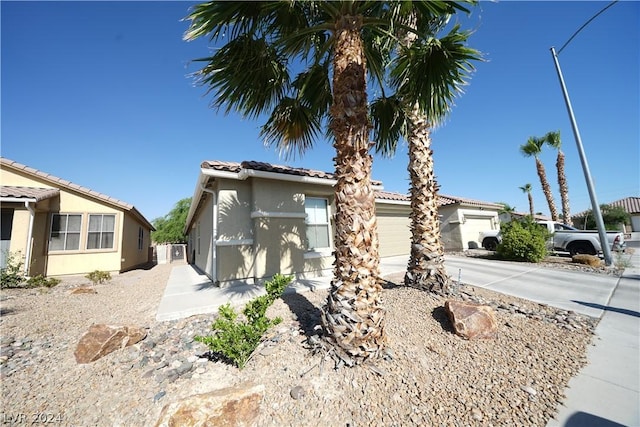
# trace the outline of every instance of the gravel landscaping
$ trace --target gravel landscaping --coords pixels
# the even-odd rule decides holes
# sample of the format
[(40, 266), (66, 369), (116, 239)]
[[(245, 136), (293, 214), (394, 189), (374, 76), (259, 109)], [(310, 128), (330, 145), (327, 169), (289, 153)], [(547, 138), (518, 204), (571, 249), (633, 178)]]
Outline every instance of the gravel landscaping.
[[(213, 315), (202, 315), (171, 322), (155, 322), (155, 314), (172, 265), (159, 265), (147, 270), (137, 270), (114, 276), (110, 282), (95, 286), (96, 294), (70, 294), (72, 288), (88, 284), (86, 279), (68, 279), (53, 289), (0, 290), (0, 341), (1, 411), (4, 421), (24, 416), (28, 422), (41, 413), (59, 425), (88, 426), (153, 426), (165, 404), (188, 396), (250, 381), (266, 387), (258, 425), (334, 426), (413, 425), (544, 426), (555, 413), (566, 384), (586, 362), (585, 357), (597, 320), (469, 286), (461, 286), (453, 299), (477, 301), (495, 308), (499, 331), (495, 339), (467, 341), (455, 335), (443, 309), (445, 299), (394, 284), (402, 282), (402, 274), (388, 276), (384, 291), (389, 358), (354, 368), (334, 369), (334, 362), (320, 352), (313, 352), (309, 342), (318, 338), (319, 310), (326, 297), (326, 291), (286, 295), (268, 310), (269, 317), (282, 316), (283, 322), (272, 330), (243, 370), (209, 360), (206, 347), (192, 338), (208, 332)], [(94, 323), (141, 326), (148, 330), (145, 340), (88, 364), (76, 364), (73, 353), (82, 334)]]

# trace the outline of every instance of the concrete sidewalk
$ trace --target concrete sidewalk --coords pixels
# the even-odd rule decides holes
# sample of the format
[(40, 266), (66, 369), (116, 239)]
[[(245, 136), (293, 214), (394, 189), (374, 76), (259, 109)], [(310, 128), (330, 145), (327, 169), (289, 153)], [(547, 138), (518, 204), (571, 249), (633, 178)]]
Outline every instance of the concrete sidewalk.
[(566, 397), (555, 418), (549, 421), (547, 426), (586, 427), (640, 426), (640, 268), (630, 268), (625, 271), (604, 311), (587, 354), (588, 364), (576, 376), (571, 379), (565, 391)]
[[(562, 426), (566, 427), (591, 426), (610, 427), (619, 426), (640, 427), (640, 264), (640, 256), (629, 257), (634, 266), (627, 269), (622, 277), (547, 269), (528, 265), (450, 256), (445, 259), (445, 267), (455, 282), (461, 275), (461, 282), (600, 318), (592, 343), (587, 352), (588, 364), (568, 383), (565, 399), (558, 409), (556, 417), (548, 422), (547, 427)], [(191, 265), (177, 265), (172, 270), (156, 318), (161, 321), (178, 319), (197, 314), (215, 313), (220, 305), (229, 302), (233, 305), (239, 305), (265, 292), (262, 287), (251, 285), (239, 285), (223, 288), (215, 287), (205, 275), (198, 273)], [(327, 276), (308, 280), (295, 280), (285, 292), (302, 292), (329, 287), (331, 278)], [(381, 258), (381, 276), (406, 271), (408, 256)]]

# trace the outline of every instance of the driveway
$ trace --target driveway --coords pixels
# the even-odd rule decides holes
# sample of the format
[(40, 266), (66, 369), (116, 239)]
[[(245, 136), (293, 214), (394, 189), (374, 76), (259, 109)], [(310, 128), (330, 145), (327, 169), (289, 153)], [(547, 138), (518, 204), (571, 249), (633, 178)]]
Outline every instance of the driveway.
[[(618, 276), (547, 268), (524, 263), (497, 261), (450, 255), (445, 255), (445, 267), (447, 272), (454, 281), (479, 287), (529, 300), (594, 317), (601, 317), (610, 300), (614, 290), (620, 279)], [(381, 259), (381, 271), (383, 276), (393, 273), (406, 271), (408, 256), (398, 256)]]

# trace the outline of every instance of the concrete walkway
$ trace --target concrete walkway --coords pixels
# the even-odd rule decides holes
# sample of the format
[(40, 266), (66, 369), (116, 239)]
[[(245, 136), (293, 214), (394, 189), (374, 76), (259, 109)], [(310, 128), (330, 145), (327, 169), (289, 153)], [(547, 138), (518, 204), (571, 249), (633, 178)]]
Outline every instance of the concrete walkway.
[[(522, 264), (449, 256), (444, 260), (447, 271), (454, 281), (481, 287), (594, 317), (600, 318), (592, 343), (587, 352), (588, 364), (569, 383), (565, 392), (566, 398), (559, 408), (556, 417), (548, 422), (547, 427), (563, 426), (568, 427), (589, 426), (610, 427), (619, 426), (640, 427), (640, 254), (625, 255), (631, 267), (626, 269), (622, 277), (549, 269)], [(197, 314), (214, 313), (220, 305), (229, 302), (233, 305), (239, 305), (265, 292), (262, 287), (247, 285), (219, 288), (189, 265), (178, 265), (172, 269), (157, 315), (157, 321), (172, 320)], [(331, 277), (322, 277), (309, 280), (296, 280), (285, 292), (302, 292), (329, 287)], [(404, 271), (407, 265), (408, 256), (381, 259), (381, 276)]]

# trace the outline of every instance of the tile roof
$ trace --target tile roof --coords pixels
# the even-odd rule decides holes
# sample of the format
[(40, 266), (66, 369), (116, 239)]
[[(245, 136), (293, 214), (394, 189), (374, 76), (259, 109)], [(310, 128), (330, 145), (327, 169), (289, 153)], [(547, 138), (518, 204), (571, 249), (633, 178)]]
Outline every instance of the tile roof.
[(0, 157), (0, 166), (4, 168), (8, 167), (28, 174), (43, 180), (53, 185), (75, 191), (84, 195), (92, 197), (101, 201), (120, 208), (130, 212), (154, 231), (155, 229), (147, 219), (132, 205), (117, 199), (73, 183), (69, 181), (27, 166), (11, 160), (4, 157)]
[(410, 202), (410, 198), (409, 195), (404, 194), (400, 193), (384, 191), (376, 191), (375, 194), (375, 198), (378, 199), (384, 200), (395, 201)]
[(482, 201), (473, 199), (463, 198), (452, 196), (439, 194), (438, 197), (439, 197), (438, 206), (444, 206), (454, 204), (463, 204), (472, 206), (483, 207), (487, 207), (499, 209), (503, 209), (503, 206), (497, 203)]
[[(463, 204), (480, 207), (487, 207), (501, 209), (501, 205), (495, 203), (457, 197), (438, 194), (438, 206), (444, 206), (456, 204)], [(410, 196), (406, 194), (383, 191), (376, 191), (376, 197), (377, 199), (393, 201), (403, 201), (410, 202)]]
[[(236, 162), (214, 161), (205, 161), (201, 164), (201, 168), (210, 169), (235, 173), (239, 173), (243, 169), (249, 169), (258, 171), (278, 173), (290, 175), (303, 176), (332, 180), (335, 179), (335, 173), (327, 172), (317, 170), (279, 165), (274, 165), (269, 163), (256, 161), (244, 161), (240, 163)], [(382, 185), (381, 181), (372, 180), (373, 185)]]
[(0, 186), (0, 197), (4, 198), (33, 199), (37, 202), (59, 195), (59, 189), (53, 188), (24, 187), (21, 186)]
[[(640, 197), (629, 197), (621, 199), (607, 204), (616, 207), (621, 207), (630, 214), (635, 214), (640, 213)], [(592, 211), (589, 209), (576, 214), (572, 217), (581, 217), (586, 215), (586, 213)]]

